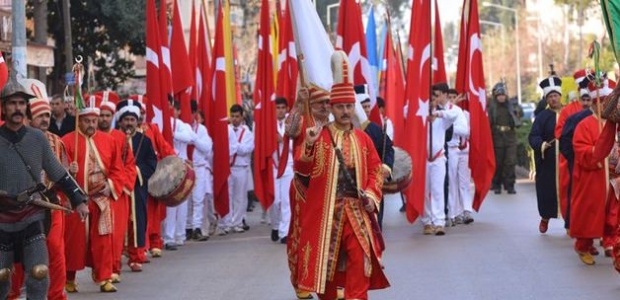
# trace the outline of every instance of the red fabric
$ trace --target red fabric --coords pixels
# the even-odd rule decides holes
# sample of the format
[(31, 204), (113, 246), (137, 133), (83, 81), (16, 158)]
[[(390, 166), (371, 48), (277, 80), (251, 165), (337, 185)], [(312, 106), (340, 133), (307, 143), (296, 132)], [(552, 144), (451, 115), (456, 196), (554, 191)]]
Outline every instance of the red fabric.
[(229, 209), (228, 180), (230, 174), (229, 155), (229, 149), (227, 115), (227, 105), (226, 101), (227, 97), (226, 84), (226, 70), (218, 67), (218, 60), (223, 61), (225, 56), (224, 51), (224, 40), (223, 9), (220, 4), (218, 11), (216, 33), (214, 41), (213, 56), (213, 60), (211, 61), (212, 81), (211, 87), (215, 89), (208, 93), (209, 101), (214, 104), (211, 110), (206, 113), (208, 131), (212, 136), (213, 140), (218, 142), (213, 145), (213, 176), (214, 205), (216, 212), (221, 216), (228, 215)]
[(260, 19), (259, 42), (258, 51), (257, 68), (254, 95), (255, 112), (254, 110), (255, 126), (254, 131), (255, 137), (254, 162), (254, 191), (262, 206), (265, 210), (269, 208), (274, 201), (275, 195), (275, 186), (273, 170), (274, 164), (273, 155), (278, 149), (276, 121), (274, 100), (275, 96), (274, 84), (273, 57), (270, 44), (271, 37), (270, 32), (270, 15), (269, 10), (270, 6), (268, 0), (262, 0)]
[[(94, 201), (89, 201), (89, 225), (82, 221), (77, 213), (73, 213), (66, 216), (66, 227), (72, 229), (65, 232), (67, 271), (76, 271), (81, 270), (86, 266), (94, 267), (94, 271), (97, 281), (109, 280), (112, 274), (113, 256), (113, 234), (99, 235), (98, 230), (99, 217), (101, 213), (99, 208)], [(121, 195), (125, 180), (123, 166), (118, 145), (113, 137), (98, 130), (92, 137), (92, 142), (98, 152), (102, 164), (101, 167), (106, 175), (111, 191), (110, 201), (117, 200), (119, 195)], [(74, 131), (64, 136), (63, 139), (69, 159), (73, 162), (75, 153), (77, 153), (77, 161), (79, 170), (76, 176), (77, 183), (88, 193), (88, 187), (84, 185), (87, 177), (85, 165), (87, 153), (86, 140), (82, 134)], [(75, 142), (75, 134), (79, 134), (77, 148)], [(87, 239), (85, 226), (89, 226), (89, 234)], [(110, 204), (112, 211), (115, 205)]]
[(345, 295), (345, 299), (368, 299), (367, 292), (370, 286), (370, 278), (363, 275), (365, 273), (364, 260), (364, 252), (356, 236), (352, 226), (348, 219), (344, 223), (341, 245), (341, 252), (345, 252), (347, 257), (346, 266), (346, 270), (336, 275), (335, 281), (328, 281), (325, 289), (325, 293), (318, 295), (320, 299), (337, 299), (337, 287), (344, 287)]
[[(65, 248), (64, 233), (65, 231), (64, 212), (55, 210), (51, 214), (51, 226), (47, 238), (47, 244), (49, 260), (49, 276), (50, 282), (48, 290), (48, 299), (57, 300), (61, 300), (68, 299), (64, 289), (66, 279), (65, 254)], [(21, 288), (25, 281), (23, 266), (20, 262), (19, 264), (15, 264), (15, 271), (12, 275), (11, 280), (11, 290), (8, 299), (19, 299)]]
[[(128, 260), (128, 264), (135, 263), (143, 263), (147, 260), (146, 255), (146, 247), (135, 247), (133, 242), (129, 242), (128, 245), (127, 250), (129, 258)], [(134, 234), (135, 234), (133, 230), (129, 230), (128, 239), (130, 241), (134, 241)], [(128, 225), (128, 226), (133, 227), (133, 222), (129, 220)]]
[(175, 97), (180, 100), (181, 112), (180, 119), (184, 122), (190, 124), (192, 123), (190, 98), (188, 92), (195, 84), (194, 75), (195, 69), (192, 65), (188, 55), (181, 18), (178, 1), (174, 1), (174, 10), (172, 24), (172, 32), (170, 49), (172, 80), (172, 84)]
[(618, 228), (618, 218), (620, 215), (620, 204), (617, 197), (616, 197), (612, 187), (609, 187), (610, 191), (605, 208), (605, 219), (603, 239), (602, 240), (604, 249), (612, 249), (616, 243), (616, 241), (618, 238), (617, 234)]
[(582, 253), (589, 253), (591, 248), (592, 248), (594, 243), (592, 238), (577, 238), (574, 247), (575, 251)]
[[(199, 76), (197, 68), (197, 48), (198, 44), (197, 40), (198, 36), (197, 29), (196, 10), (194, 1), (192, 3), (191, 18), (189, 40), (189, 50), (188, 48), (189, 55), (190, 71), (194, 74), (193, 78), (195, 79), (191, 93), (190, 99), (196, 101), (197, 101), (198, 97), (197, 88), (198, 84)], [(193, 120), (186, 122), (191, 125)]]
[(444, 51), (442, 30), (439, 11), (438, 4), (437, 0), (435, 0), (435, 14), (434, 35), (435, 39), (434, 46), (434, 56), (436, 63), (433, 74), (433, 84), (440, 83), (448, 83), (444, 58)]
[(86, 266), (93, 268), (93, 275), (96, 282), (99, 282), (111, 279), (113, 261), (112, 234), (104, 235), (92, 234), (97, 232), (97, 225), (100, 215), (99, 209), (93, 201), (89, 201), (90, 216), (89, 229), (90, 234), (88, 242), (88, 248), (86, 248), (85, 229), (85, 223), (80, 220), (78, 214), (71, 214), (66, 217), (66, 226), (72, 229), (65, 231), (66, 248), (65, 251), (67, 259), (67, 280), (75, 279), (76, 271), (82, 270)]
[(403, 109), (404, 105), (404, 96), (405, 88), (403, 76), (402, 63), (400, 59), (400, 52), (394, 48), (391, 31), (388, 30), (385, 44), (384, 59), (386, 63), (386, 69), (382, 74), (382, 80), (384, 83), (384, 89), (382, 95), (386, 103), (385, 106), (387, 117), (392, 120), (394, 131), (394, 146), (402, 147), (406, 137), (405, 130), (405, 121)]
[(470, 114), (470, 141), (469, 166), (471, 170), (471, 176), (475, 185), (473, 208), (478, 212), (490, 188), (495, 169), (495, 156), (489, 121), (486, 112), (486, 97), (480, 31), (477, 0), (471, 0), (466, 19), (464, 9), (461, 27), (461, 36), (459, 58), (457, 70), (456, 85), (458, 92), (466, 92), (468, 102), (462, 104), (468, 106)]
[(409, 57), (407, 63), (407, 75), (405, 97), (408, 107), (404, 131), (417, 138), (405, 141), (402, 146), (411, 156), (413, 166), (419, 166), (413, 168), (412, 181), (420, 183), (414, 188), (413, 186), (405, 191), (406, 199), (406, 212), (407, 220), (412, 223), (424, 212), (424, 183), (426, 179), (426, 166), (426, 161), (428, 157), (427, 136), (427, 126), (430, 102), (430, 79), (431, 58), (424, 55), (424, 50), (431, 45), (431, 33), (430, 5), (430, 0), (419, 2), (415, 0), (411, 21), (411, 32), (408, 45), (413, 51), (413, 57)]
[[(161, 222), (166, 218), (166, 206), (149, 196), (148, 198), (147, 211), (147, 232), (149, 247), (151, 249), (155, 248), (162, 249), (161, 232)], [(143, 133), (147, 137), (152, 141), (155, 150), (157, 154), (158, 161), (170, 155), (176, 155), (174, 149), (164, 138), (162, 134), (154, 124), (150, 123), (143, 123), (142, 127)]]
[(126, 156), (123, 162), (125, 182), (124, 180), (123, 192), (119, 196), (116, 202), (112, 202), (114, 223), (113, 242), (113, 273), (120, 274), (122, 268), (121, 263), (125, 240), (125, 235), (128, 229), (127, 224), (129, 219), (130, 209), (130, 194), (134, 189), (137, 176), (137, 171), (135, 163), (135, 158), (133, 152), (130, 147), (127, 139), (127, 135), (119, 130), (113, 129), (109, 133), (116, 140), (117, 146), (120, 151), (121, 159), (124, 152)]
[[(607, 189), (609, 186), (606, 179), (604, 164), (605, 154), (600, 157), (595, 157), (595, 147), (599, 138), (599, 120), (593, 115), (587, 117), (577, 125), (573, 139), (573, 143), (575, 155), (575, 163), (573, 173), (573, 183), (571, 201), (570, 233), (573, 238), (599, 238), (603, 236), (604, 223), (605, 217), (605, 205)], [(608, 148), (607, 155), (611, 151), (611, 147)]]
[[(568, 162), (564, 156), (560, 154), (559, 161), (559, 181), (560, 185), (559, 189), (560, 205), (561, 212), (564, 217), (567, 213), (568, 199), (568, 187), (570, 183), (570, 176), (568, 168)], [(580, 101), (573, 101), (567, 105), (561, 110), (556, 124), (555, 133), (555, 139), (559, 142), (564, 124), (568, 118), (579, 111), (583, 110), (583, 106), (581, 105)]]
[[(146, 11), (146, 27), (147, 34), (146, 38), (147, 54), (147, 64), (146, 89), (149, 100), (146, 105), (146, 109), (147, 117), (146, 122), (152, 121), (155, 115), (155, 111), (161, 112), (162, 116), (159, 125), (166, 141), (172, 144), (172, 132), (170, 122), (162, 122), (170, 119), (170, 108), (168, 102), (168, 96), (172, 94), (169, 64), (169, 52), (167, 46), (167, 31), (161, 33), (164, 38), (160, 42), (160, 33), (155, 4), (154, 0), (147, 0)], [(167, 29), (167, 20), (162, 20), (162, 26)], [(167, 15), (164, 9), (163, 14)], [(163, 6), (165, 1), (161, 1)]]
[[(319, 264), (334, 262), (334, 258), (329, 256), (330, 243), (325, 243), (326, 235), (331, 234), (334, 223), (335, 204), (334, 194), (325, 193), (325, 190), (335, 190), (336, 172), (330, 172), (338, 166), (328, 130), (323, 128), (315, 144), (314, 155), (313, 159), (306, 159), (303, 154), (295, 163), (298, 174), (308, 174), (310, 178), (309, 187), (306, 192), (306, 201), (303, 208), (304, 212), (299, 217), (299, 228), (303, 228), (299, 235), (298, 265), (303, 267), (297, 268), (297, 279), (298, 287), (305, 290), (321, 293), (325, 292), (324, 287), (329, 277), (327, 273), (327, 267), (318, 267)], [(355, 164), (359, 187), (378, 205), (382, 195), (381, 189), (383, 180), (381, 162), (374, 148), (373, 142), (363, 131), (355, 130), (348, 139), (356, 142), (355, 147), (351, 147), (352, 156), (356, 158)], [(370, 282), (370, 289), (379, 289), (390, 286), (378, 262), (377, 258), (380, 253), (374, 235), (369, 235), (372, 240), (368, 250), (373, 262), (373, 266)], [(366, 227), (360, 228), (354, 228), (355, 234), (361, 236), (363, 231), (371, 233), (369, 215), (364, 213), (360, 217)], [(333, 133), (336, 141), (343, 140), (342, 133)], [(307, 151), (305, 148), (299, 151)], [(360, 202), (354, 202), (360, 206)]]
[(196, 79), (196, 85), (198, 106), (205, 116), (205, 124), (208, 124), (207, 118), (211, 106), (212, 108), (212, 103), (209, 98), (209, 94), (211, 90), (210, 84), (212, 83), (211, 77), (212, 75), (210, 63), (210, 42), (207, 38), (208, 31), (205, 24), (207, 20), (203, 10), (201, 10), (199, 25), (198, 41), (197, 64), (198, 71), (200, 76)]
[(147, 205), (147, 224), (148, 248), (151, 249), (157, 248), (158, 249), (162, 249), (163, 244), (161, 234), (161, 228), (162, 222), (166, 216), (166, 206), (161, 203), (160, 201), (156, 200), (149, 196)]
[(2, 89), (6, 84), (8, 82), (9, 76), (8, 68), (2, 53), (0, 51), (0, 89)]
[(295, 45), (290, 12), (290, 8), (286, 8), (280, 15), (279, 22), (279, 45), (280, 65), (278, 70), (277, 85), (277, 96), (286, 98), (289, 107), (293, 107), (296, 97), (297, 88), (298, 68)]
[(353, 73), (353, 84), (358, 85), (365, 84), (369, 85), (371, 106), (370, 121), (382, 126), (383, 122), (381, 115), (376, 104), (376, 92), (373, 79), (377, 74), (372, 74), (368, 58), (366, 41), (364, 29), (362, 21), (361, 5), (355, 0), (341, 0), (339, 11), (337, 29), (338, 39), (337, 37), (336, 47), (342, 49), (349, 57), (351, 69)]

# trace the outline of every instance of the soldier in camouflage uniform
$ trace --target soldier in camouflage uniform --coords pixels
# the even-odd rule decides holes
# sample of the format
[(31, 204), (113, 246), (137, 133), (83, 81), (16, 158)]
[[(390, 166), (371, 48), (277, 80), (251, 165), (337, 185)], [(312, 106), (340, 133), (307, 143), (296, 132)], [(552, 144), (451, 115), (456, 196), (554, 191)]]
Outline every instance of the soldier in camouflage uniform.
[(502, 189), (502, 185), (509, 194), (516, 194), (514, 186), (516, 180), (515, 169), (517, 158), (517, 137), (515, 128), (521, 125), (517, 110), (508, 101), (507, 91), (505, 83), (501, 82), (493, 87), (492, 94), (492, 98), (489, 104), (488, 113), (493, 139), (494, 148), (496, 160), (496, 171), (492, 183), (492, 188), (496, 194), (501, 194)]

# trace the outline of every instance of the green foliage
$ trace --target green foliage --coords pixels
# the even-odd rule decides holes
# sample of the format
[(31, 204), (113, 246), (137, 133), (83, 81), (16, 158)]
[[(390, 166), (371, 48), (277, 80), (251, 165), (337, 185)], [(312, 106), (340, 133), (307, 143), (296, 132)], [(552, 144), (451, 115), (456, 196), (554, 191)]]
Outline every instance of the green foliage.
[(531, 165), (531, 161), (533, 154), (531, 147), (529, 145), (528, 136), (531, 130), (532, 126), (532, 122), (528, 121), (524, 121), (521, 126), (516, 129), (517, 137), (517, 165), (521, 166), (529, 170)]
[[(121, 83), (134, 76), (133, 63), (128, 54), (145, 55), (145, 0), (133, 0), (129, 1), (119, 0), (73, 0), (70, 7), (71, 15), (73, 45), (73, 55), (87, 57), (93, 58), (95, 71), (95, 77), (99, 87), (115, 89)], [(48, 18), (50, 36), (56, 40), (55, 55), (55, 66), (50, 76), (58, 83), (67, 71), (71, 71), (65, 69), (64, 42), (64, 31), (61, 1), (49, 0), (48, 6), (49, 13)]]

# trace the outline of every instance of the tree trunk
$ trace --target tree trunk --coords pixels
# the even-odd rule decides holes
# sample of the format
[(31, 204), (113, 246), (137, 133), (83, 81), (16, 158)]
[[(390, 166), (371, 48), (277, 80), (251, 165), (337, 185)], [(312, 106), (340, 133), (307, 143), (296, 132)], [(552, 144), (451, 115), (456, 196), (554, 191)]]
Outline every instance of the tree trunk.
[[(34, 41), (39, 44), (46, 45), (48, 36), (48, 22), (47, 18), (48, 14), (47, 5), (47, 1), (36, 0), (33, 1), (34, 7)], [(47, 68), (38, 68), (37, 79), (47, 84)]]

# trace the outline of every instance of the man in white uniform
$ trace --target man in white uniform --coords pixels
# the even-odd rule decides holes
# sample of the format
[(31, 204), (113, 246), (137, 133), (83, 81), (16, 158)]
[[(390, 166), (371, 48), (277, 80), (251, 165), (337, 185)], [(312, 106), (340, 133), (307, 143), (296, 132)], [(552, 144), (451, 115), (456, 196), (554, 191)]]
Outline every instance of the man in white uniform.
[[(163, 237), (166, 250), (176, 250), (178, 245), (179, 246), (183, 245), (186, 238), (185, 228), (187, 216), (188, 205), (188, 201), (183, 201), (183, 203), (175, 207), (166, 207), (166, 217), (164, 221), (164, 235)], [(173, 135), (173, 146), (178, 157), (187, 160), (187, 145), (194, 144), (197, 138), (190, 125), (183, 122), (179, 119), (180, 111), (180, 104), (175, 101), (174, 108), (174, 116), (171, 120)]]
[(468, 160), (469, 150), (467, 140), (468, 142), (470, 131), (468, 113), (455, 104), (464, 98), (457, 96), (456, 90), (450, 88), (445, 103), (440, 104), (448, 111), (453, 110), (457, 112), (457, 117), (452, 126), (454, 133), (451, 140), (447, 142), (448, 154), (448, 180), (449, 184), (448, 201), (448, 216), (450, 225), (460, 224), (466, 221), (468, 225), (471, 222), (472, 201), (469, 188), (470, 182), (470, 172), (468, 164)]
[[(456, 110), (445, 110), (439, 104), (446, 101), (448, 86), (444, 83), (440, 83), (432, 86), (432, 93), (430, 122), (432, 129), (428, 134), (427, 147), (429, 155), (427, 159), (427, 166), (425, 188), (425, 195), (424, 212), (421, 220), (424, 225), (423, 234), (428, 235), (432, 234), (439, 235), (445, 235), (445, 215), (444, 186), (446, 171), (446, 159), (444, 151), (445, 138), (446, 130), (456, 121), (458, 114)], [(454, 134), (465, 135), (465, 132), (459, 132), (455, 127)]]
[(230, 213), (224, 219), (222, 223), (223, 230), (226, 234), (231, 231), (238, 233), (244, 232), (243, 225), (243, 221), (246, 216), (246, 212), (248, 204), (248, 197), (247, 192), (248, 180), (252, 180), (249, 172), (250, 168), (252, 152), (254, 148), (254, 137), (253, 133), (247, 126), (242, 124), (244, 112), (242, 106), (236, 104), (230, 107), (230, 122), (229, 127), (234, 132), (236, 141), (238, 143), (236, 152), (232, 154), (230, 160), (231, 172), (228, 183), (229, 187), (230, 203)]
[(196, 111), (194, 114), (194, 121), (192, 125), (192, 130), (197, 137), (192, 154), (192, 159), (195, 175), (195, 184), (188, 210), (192, 215), (188, 215), (186, 227), (186, 238), (198, 241), (206, 241), (209, 237), (209, 233), (203, 235), (202, 230), (205, 204), (207, 201), (207, 195), (213, 193), (213, 187), (211, 171), (211, 164), (213, 143), (207, 129), (203, 124), (204, 120), (202, 112)]
[(285, 122), (288, 110), (288, 104), (286, 98), (276, 98), (276, 111), (278, 138), (278, 151), (274, 155), (275, 200), (269, 211), (272, 229), (271, 236), (272, 241), (276, 242), (279, 240), (282, 244), (286, 244), (289, 228), (291, 215), (290, 206), (290, 194), (289, 196), (290, 185), (293, 178), (293, 141), (288, 139), (288, 148), (284, 145)]

